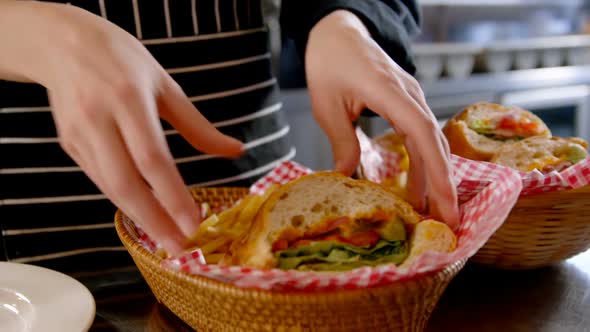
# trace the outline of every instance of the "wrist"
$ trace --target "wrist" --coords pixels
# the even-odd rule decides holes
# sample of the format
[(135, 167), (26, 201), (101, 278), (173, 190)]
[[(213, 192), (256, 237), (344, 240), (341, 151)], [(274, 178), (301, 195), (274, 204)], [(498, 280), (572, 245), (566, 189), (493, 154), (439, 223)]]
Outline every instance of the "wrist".
[(325, 16), (315, 24), (315, 25), (310, 31), (309, 39), (310, 39), (315, 35), (321, 34), (327, 31), (329, 33), (344, 33), (364, 37), (370, 37), (370, 32), (359, 17), (350, 11), (342, 9), (338, 9)]
[(0, 79), (39, 83), (45, 85), (48, 73), (50, 50), (57, 46), (51, 44), (61, 37), (58, 32), (53, 28), (59, 20), (59, 12), (65, 5), (58, 4), (42, 3), (34, 1), (7, 1), (0, 3), (0, 42), (3, 46), (3, 55), (0, 59)]

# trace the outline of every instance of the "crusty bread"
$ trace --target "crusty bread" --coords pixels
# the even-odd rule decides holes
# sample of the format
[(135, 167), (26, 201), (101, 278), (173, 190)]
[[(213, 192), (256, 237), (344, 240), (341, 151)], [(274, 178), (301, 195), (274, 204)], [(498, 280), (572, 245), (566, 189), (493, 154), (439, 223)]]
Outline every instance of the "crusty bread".
[(493, 156), (505, 143), (505, 142), (486, 137), (469, 128), (468, 124), (474, 121), (482, 119), (489, 119), (493, 114), (513, 112), (517, 113), (540, 125), (541, 131), (539, 136), (551, 137), (551, 133), (549, 129), (540, 118), (530, 112), (515, 106), (505, 106), (489, 103), (478, 103), (468, 107), (456, 115), (446, 123), (442, 130), (448, 141), (452, 153), (468, 159), (483, 161), (489, 161)]
[(360, 180), (354, 180), (337, 173), (329, 172), (318, 172), (301, 178), (285, 185), (273, 193), (264, 204), (257, 215), (248, 236), (232, 249), (235, 258), (234, 263), (245, 266), (264, 268), (269, 268), (276, 265), (276, 261), (272, 253), (272, 244), (279, 239), (296, 239), (308, 231), (316, 229), (326, 221), (336, 219), (344, 216), (352, 218), (371, 218), (377, 210), (389, 215), (397, 215), (409, 226), (416, 224), (420, 218), (410, 205), (382, 186), (371, 182)]
[(578, 144), (584, 148), (586, 150), (588, 150), (588, 142), (583, 139), (579, 137), (568, 137), (570, 138), (565, 138), (571, 143)]
[(430, 219), (418, 223), (414, 228), (410, 238), (410, 250), (408, 256), (401, 266), (407, 266), (424, 253), (429, 251), (442, 252), (451, 252), (456, 249), (457, 241), (455, 234), (452, 231), (446, 224)]
[(535, 169), (542, 171), (544, 167), (560, 161), (560, 157), (567, 154), (569, 149), (576, 149), (575, 151), (582, 155), (589, 156), (586, 150), (589, 144), (580, 138), (540, 137), (531, 137), (521, 141), (506, 145), (499, 149), (491, 160), (491, 162), (516, 169), (525, 172), (531, 171)]
[(503, 142), (495, 140), (479, 134), (473, 130), (469, 129), (465, 122), (450, 119), (442, 130), (448, 141), (451, 153), (467, 159), (482, 161), (489, 161), (497, 150), (503, 145)]

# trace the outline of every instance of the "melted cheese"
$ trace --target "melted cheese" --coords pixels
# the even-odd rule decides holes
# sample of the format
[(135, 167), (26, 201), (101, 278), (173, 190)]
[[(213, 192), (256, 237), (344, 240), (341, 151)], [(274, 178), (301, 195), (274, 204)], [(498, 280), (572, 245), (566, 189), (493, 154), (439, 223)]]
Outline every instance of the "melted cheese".
[(562, 155), (558, 157), (553, 156), (547, 157), (546, 157), (540, 160), (532, 162), (528, 167), (527, 172), (530, 172), (536, 169), (540, 171), (549, 166), (557, 165), (568, 160), (565, 155)]

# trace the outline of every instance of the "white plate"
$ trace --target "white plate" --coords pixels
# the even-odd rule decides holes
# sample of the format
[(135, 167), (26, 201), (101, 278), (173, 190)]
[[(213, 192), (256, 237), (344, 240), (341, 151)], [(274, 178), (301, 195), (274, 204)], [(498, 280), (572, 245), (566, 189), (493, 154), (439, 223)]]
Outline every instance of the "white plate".
[(0, 331), (5, 332), (81, 332), (88, 331), (94, 319), (95, 313), (95, 302), (90, 292), (81, 283), (70, 277), (55, 271), (31, 265), (0, 262)]

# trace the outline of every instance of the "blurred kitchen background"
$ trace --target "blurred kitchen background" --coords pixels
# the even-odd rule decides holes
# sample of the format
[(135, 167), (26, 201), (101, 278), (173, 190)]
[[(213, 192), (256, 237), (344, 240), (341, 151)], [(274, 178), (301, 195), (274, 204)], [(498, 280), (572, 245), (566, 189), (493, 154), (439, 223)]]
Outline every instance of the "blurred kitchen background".
[[(428, 104), (441, 123), (467, 105), (477, 102), (493, 102), (520, 106), (532, 111), (546, 121), (556, 136), (578, 136), (590, 140), (590, 0), (418, 0), (422, 7), (423, 17), (423, 32), (415, 39), (413, 50), (418, 70), (417, 76), (426, 95)], [(291, 44), (281, 39), (278, 18), (279, 0), (268, 0), (265, 5), (265, 11), (272, 34), (272, 45), (276, 70), (280, 78), (285, 110), (291, 124), (291, 136), (297, 148), (297, 161), (315, 169), (326, 169), (332, 166), (331, 150), (328, 141), (313, 119), (305, 85), (304, 73)], [(389, 126), (380, 118), (364, 118), (359, 123), (372, 135), (381, 133)]]

